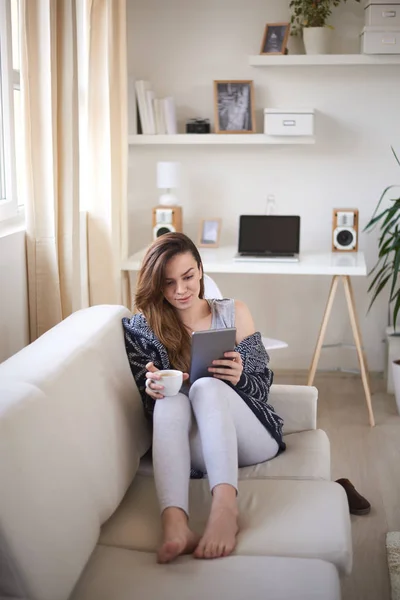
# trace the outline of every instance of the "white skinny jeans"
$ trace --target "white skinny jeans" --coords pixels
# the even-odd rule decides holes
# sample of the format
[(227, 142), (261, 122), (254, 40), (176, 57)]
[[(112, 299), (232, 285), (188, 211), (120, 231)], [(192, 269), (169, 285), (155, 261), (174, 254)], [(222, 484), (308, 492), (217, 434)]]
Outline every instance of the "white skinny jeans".
[(212, 378), (203, 378), (196, 381), (190, 388), (189, 397), (182, 393), (161, 399), (156, 401), (153, 418), (153, 460), (155, 481), (161, 512), (169, 507), (179, 507), (188, 514), (190, 466), (207, 473), (211, 492), (217, 484), (229, 484), (237, 489), (238, 481), (238, 468), (266, 461), (276, 456), (279, 448), (278, 444), (245, 403), (236, 391), (220, 380)]

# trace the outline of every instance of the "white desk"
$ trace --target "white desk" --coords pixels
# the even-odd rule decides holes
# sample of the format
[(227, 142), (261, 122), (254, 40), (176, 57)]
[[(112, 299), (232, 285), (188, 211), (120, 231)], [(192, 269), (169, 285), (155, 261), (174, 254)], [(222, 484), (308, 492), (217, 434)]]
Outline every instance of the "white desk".
[[(299, 262), (245, 262), (233, 260), (236, 250), (235, 246), (226, 246), (218, 248), (199, 248), (205, 272), (210, 273), (257, 274), (323, 275), (356, 276), (367, 276), (367, 270), (363, 252), (341, 254), (337, 253), (305, 253), (300, 256)], [(142, 249), (122, 263), (122, 269), (136, 271), (140, 269), (146, 249)]]
[[(375, 425), (372, 407), (368, 370), (366, 359), (362, 346), (362, 338), (355, 305), (351, 277), (356, 276), (367, 276), (367, 269), (363, 252), (351, 253), (303, 253), (298, 262), (284, 262), (234, 261), (236, 250), (235, 246), (226, 246), (221, 248), (200, 249), (204, 270), (207, 274), (216, 273), (249, 274), (323, 275), (333, 277), (311, 364), (308, 377), (308, 385), (312, 385), (314, 380), (326, 331), (339, 281), (343, 283), (351, 325), (358, 357), (369, 417), (370, 425)], [(144, 248), (122, 263), (122, 271), (139, 271), (146, 250)]]

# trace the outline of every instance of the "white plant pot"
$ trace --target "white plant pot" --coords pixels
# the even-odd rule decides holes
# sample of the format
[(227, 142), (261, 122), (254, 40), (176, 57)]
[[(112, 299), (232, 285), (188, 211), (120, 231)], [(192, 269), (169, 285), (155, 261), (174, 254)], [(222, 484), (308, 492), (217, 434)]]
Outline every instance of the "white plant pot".
[(397, 409), (400, 416), (400, 360), (396, 360), (392, 362), (392, 366), (393, 384), (397, 408)]
[(332, 38), (332, 29), (325, 27), (305, 27), (303, 30), (303, 37), (306, 54), (331, 54)]
[(392, 362), (396, 360), (400, 357), (400, 336), (399, 331), (395, 331), (393, 326), (388, 326), (386, 329), (386, 348), (387, 348), (385, 364), (385, 368), (386, 390), (388, 394), (394, 394), (393, 377), (393, 373)]

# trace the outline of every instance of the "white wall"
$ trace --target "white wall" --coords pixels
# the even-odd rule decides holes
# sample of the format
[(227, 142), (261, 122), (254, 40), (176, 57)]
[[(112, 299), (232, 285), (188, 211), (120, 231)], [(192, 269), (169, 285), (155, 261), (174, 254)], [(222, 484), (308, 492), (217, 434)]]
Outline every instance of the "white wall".
[(27, 286), (25, 240), (25, 231), (18, 231), (8, 235), (0, 236), (0, 362), (18, 351), (29, 343), (28, 305)]
[[(128, 0), (128, 56), (130, 77), (150, 79), (157, 97), (173, 95), (176, 101), (180, 131), (184, 131), (184, 121), (193, 116), (213, 117), (213, 79), (254, 79), (258, 131), (262, 132), (262, 108), (267, 107), (313, 107), (318, 110), (316, 146), (223, 147), (169, 146), (131, 147), (129, 158), (129, 212), (130, 252), (134, 251), (151, 241), (151, 207), (157, 204), (158, 191), (155, 186), (155, 169), (157, 160), (179, 160), (182, 164), (183, 181), (179, 194), (184, 209), (184, 232), (195, 239), (201, 217), (223, 217), (222, 243), (236, 243), (238, 216), (242, 213), (265, 213), (267, 195), (273, 193), (276, 198), (276, 213), (301, 214), (301, 251), (330, 251), (332, 211), (336, 206), (359, 208), (361, 229), (366, 225), (383, 188), (399, 180), (400, 173), (390, 150), (391, 144), (400, 149), (400, 123), (398, 105), (400, 94), (400, 67), (319, 67), (253, 68), (248, 65), (248, 55), (258, 54), (265, 22), (289, 21), (288, 2), (281, 0), (145, 0)], [(218, 275), (215, 279), (226, 295), (240, 298), (249, 303), (259, 329), (266, 335), (286, 340), (290, 347), (273, 355), (273, 366), (281, 368), (308, 368), (330, 284), (329, 277), (306, 277)], [(367, 356), (372, 370), (383, 370), (385, 349), (382, 340), (388, 314), (383, 297), (366, 317), (368, 280), (361, 278), (353, 281)], [(358, 32), (362, 30), (363, 9), (350, 0), (337, 10), (334, 19), (337, 50), (358, 51)], [(328, 331), (328, 342), (353, 341), (341, 289)], [(324, 350), (320, 365), (326, 368), (357, 366), (353, 350)], [(377, 253), (376, 235), (360, 234), (360, 249), (365, 251), (369, 268), (374, 264)], [(292, 39), (290, 45), (295, 48), (299, 43)]]

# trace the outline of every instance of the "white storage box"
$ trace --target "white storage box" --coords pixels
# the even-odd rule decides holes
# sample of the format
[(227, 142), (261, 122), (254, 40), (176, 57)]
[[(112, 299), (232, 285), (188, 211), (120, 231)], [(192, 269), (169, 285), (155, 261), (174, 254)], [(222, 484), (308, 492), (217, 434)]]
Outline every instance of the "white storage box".
[(382, 27), (380, 26), (400, 27), (400, 3), (394, 4), (387, 3), (385, 4), (379, 4), (372, 2), (365, 7), (365, 26), (371, 26)]
[(365, 27), (364, 28), (361, 37), (361, 51), (365, 54), (400, 54), (400, 28)]
[(277, 136), (314, 136), (314, 109), (301, 109), (289, 110), (266, 108), (264, 111), (264, 133), (268, 135)]

